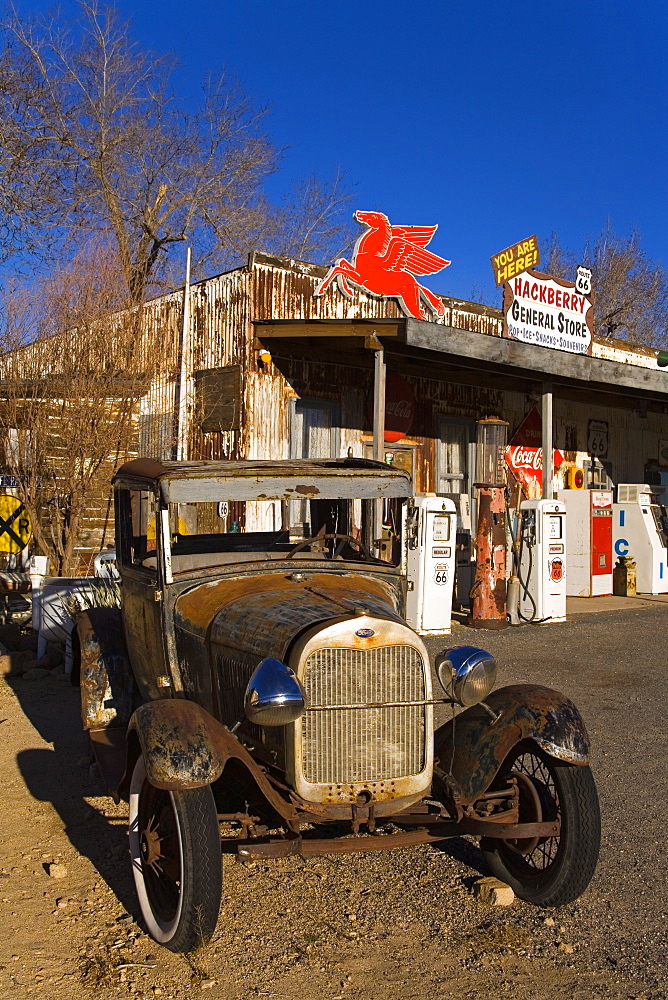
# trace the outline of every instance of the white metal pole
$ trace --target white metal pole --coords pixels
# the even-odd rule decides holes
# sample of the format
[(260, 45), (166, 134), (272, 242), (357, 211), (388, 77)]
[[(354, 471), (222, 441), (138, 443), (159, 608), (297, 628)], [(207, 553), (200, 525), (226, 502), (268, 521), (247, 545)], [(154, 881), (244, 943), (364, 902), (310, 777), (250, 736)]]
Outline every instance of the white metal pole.
[(543, 480), (542, 491), (542, 499), (553, 499), (554, 458), (553, 443), (553, 405), (552, 382), (544, 382), (542, 389), (542, 399), (541, 403), (542, 417)]
[(175, 389), (176, 438), (174, 452), (177, 460), (187, 459), (188, 449), (187, 444), (188, 424), (187, 420), (188, 410), (188, 389), (190, 370), (191, 338), (190, 296), (191, 248), (187, 247), (186, 270), (182, 316), (182, 325), (178, 363), (177, 381)]
[[(373, 457), (375, 461), (384, 461), (385, 455), (384, 441), (385, 429), (386, 385), (386, 369), (383, 346), (379, 345), (375, 350), (374, 377), (374, 404), (373, 427)], [(382, 535), (383, 501), (378, 499), (374, 504), (374, 510), (373, 539), (379, 546)]]

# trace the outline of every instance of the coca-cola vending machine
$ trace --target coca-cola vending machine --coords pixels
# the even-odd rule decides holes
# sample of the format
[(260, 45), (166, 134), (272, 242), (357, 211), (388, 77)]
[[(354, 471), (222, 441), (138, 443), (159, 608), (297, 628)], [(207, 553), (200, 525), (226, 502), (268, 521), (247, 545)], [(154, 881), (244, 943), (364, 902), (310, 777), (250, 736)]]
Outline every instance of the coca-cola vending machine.
[(567, 489), (558, 491), (557, 497), (565, 504), (569, 547), (569, 560), (567, 584), (567, 595), (585, 597), (611, 595), (613, 590), (613, 491), (584, 489)]

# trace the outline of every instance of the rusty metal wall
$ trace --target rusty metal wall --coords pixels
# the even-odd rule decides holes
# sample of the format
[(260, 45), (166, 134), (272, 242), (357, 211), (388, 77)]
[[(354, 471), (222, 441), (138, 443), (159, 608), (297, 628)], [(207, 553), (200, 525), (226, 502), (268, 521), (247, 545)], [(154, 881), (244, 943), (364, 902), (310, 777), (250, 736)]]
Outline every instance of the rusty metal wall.
[[(290, 456), (290, 420), (292, 401), (302, 395), (339, 402), (341, 420), (339, 454), (361, 456), (371, 436), (367, 401), (372, 379), (371, 371), (354, 363), (342, 364), (298, 356), (265, 366), (258, 365), (252, 321), (266, 319), (345, 319), (402, 318), (398, 305), (354, 290), (351, 300), (332, 287), (322, 298), (313, 294), (327, 269), (255, 254), (248, 266), (193, 285), (191, 292), (192, 331), (187, 365), (190, 371), (240, 363), (243, 374), (242, 430), (223, 433), (202, 433), (197, 425), (191, 384), (189, 388), (189, 457), (194, 458), (285, 458)], [(412, 431), (401, 443), (416, 448), (416, 487), (423, 490), (436, 488), (436, 425), (439, 414), (475, 420), (493, 414), (508, 420), (511, 435), (535, 401), (521, 393), (470, 387), (438, 378), (404, 375), (414, 388), (417, 405)], [(555, 444), (572, 464), (582, 460), (587, 448), (587, 428), (589, 419), (607, 419), (609, 426), (610, 456), (617, 480), (641, 481), (646, 460), (657, 457), (666, 422), (662, 415), (651, 412), (642, 420), (634, 411), (561, 401), (555, 396)], [(168, 458), (173, 444), (174, 378), (183, 300), (181, 291), (147, 304), (148, 321), (165, 332), (165, 371), (144, 400), (140, 420), (140, 452)], [(502, 311), (452, 298), (443, 298), (447, 313), (440, 322), (457, 328), (501, 336)], [(622, 346), (627, 361), (628, 345), (606, 345), (605, 354), (614, 358)]]
[[(313, 294), (327, 269), (255, 254), (248, 266), (199, 283), (191, 288), (191, 332), (187, 363), (189, 371), (240, 363), (244, 382), (241, 430), (224, 433), (202, 433), (197, 424), (193, 384), (188, 384), (189, 458), (284, 458), (290, 456), (290, 419), (292, 400), (303, 395), (338, 401), (341, 415), (340, 454), (363, 455), (364, 441), (370, 437), (365, 398), (371, 384), (371, 373), (354, 365), (339, 365), (304, 359), (280, 365), (258, 366), (254, 342), (254, 319), (345, 319), (402, 318), (403, 314), (394, 300), (382, 301), (357, 289), (350, 300), (333, 287), (321, 298)], [(165, 357), (171, 362), (143, 401), (140, 422), (140, 452), (166, 458), (172, 451), (175, 376), (183, 298), (179, 291), (147, 304), (148, 323), (165, 331)], [(434, 413), (444, 411), (472, 416), (483, 415), (475, 404), (476, 392), (454, 385), (447, 393), (434, 382), (416, 379), (414, 386), (420, 409), (415, 422), (420, 425), (420, 433), (405, 441), (419, 448), (420, 478), (427, 489), (434, 461)], [(501, 311), (445, 297), (444, 324), (499, 336), (501, 332)]]
[[(306, 396), (338, 403), (340, 408), (340, 426), (338, 456), (367, 457), (372, 440), (371, 401), (373, 374), (371, 369), (351, 364), (310, 360), (306, 357), (279, 358), (272, 367), (278, 374), (249, 374), (249, 394), (254, 447), (248, 457), (290, 457), (290, 400)], [(399, 442), (402, 447), (410, 446), (415, 449), (415, 484), (418, 491), (436, 490), (437, 434), (438, 417), (446, 415), (476, 420), (489, 415), (503, 415), (505, 394), (501, 391), (463, 385), (432, 376), (422, 377), (403, 374), (415, 394), (416, 408), (411, 431)], [(387, 371), (401, 373), (398, 360), (389, 357)]]

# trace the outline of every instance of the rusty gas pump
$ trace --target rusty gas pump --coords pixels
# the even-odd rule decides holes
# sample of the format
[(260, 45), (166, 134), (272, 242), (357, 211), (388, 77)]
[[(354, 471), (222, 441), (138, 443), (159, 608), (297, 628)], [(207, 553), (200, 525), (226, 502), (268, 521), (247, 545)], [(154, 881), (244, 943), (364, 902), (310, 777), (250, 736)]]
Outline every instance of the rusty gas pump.
[(508, 626), (506, 603), (506, 542), (505, 519), (505, 473), (504, 456), (507, 440), (508, 422), (496, 418), (486, 418), (476, 423), (476, 480), (474, 487), (477, 491), (476, 570), (475, 580), (471, 590), (472, 610), (468, 623), (471, 627), (499, 629)]

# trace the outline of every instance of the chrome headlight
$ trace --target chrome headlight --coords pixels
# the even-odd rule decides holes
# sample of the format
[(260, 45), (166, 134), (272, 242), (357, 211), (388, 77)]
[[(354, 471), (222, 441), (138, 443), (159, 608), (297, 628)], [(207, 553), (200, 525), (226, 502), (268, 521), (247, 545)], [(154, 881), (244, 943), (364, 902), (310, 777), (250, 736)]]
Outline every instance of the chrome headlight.
[(439, 680), (448, 697), (463, 707), (469, 707), (479, 703), (485, 699), (493, 688), (496, 680), (497, 666), (495, 659), (491, 654), (477, 647), (462, 646), (441, 652), (436, 656), (435, 665)]
[(294, 671), (284, 663), (269, 656), (259, 664), (251, 677), (246, 690), (244, 708), (246, 718), (251, 722), (266, 726), (281, 726), (296, 721), (305, 711), (305, 697)]

